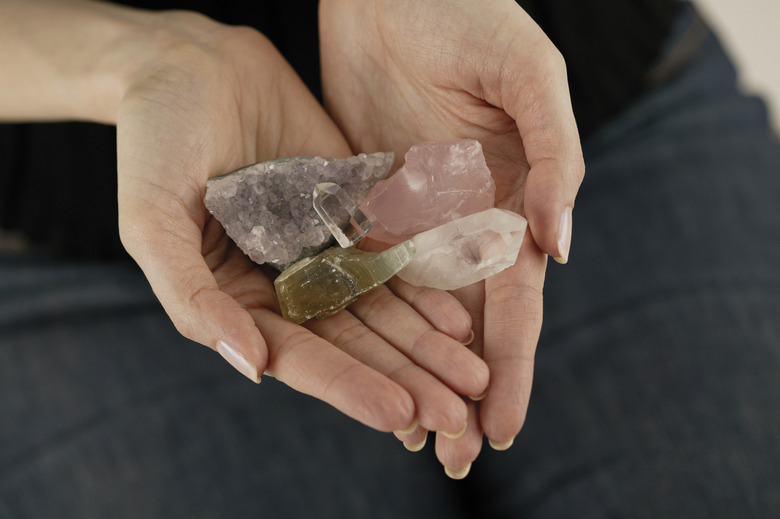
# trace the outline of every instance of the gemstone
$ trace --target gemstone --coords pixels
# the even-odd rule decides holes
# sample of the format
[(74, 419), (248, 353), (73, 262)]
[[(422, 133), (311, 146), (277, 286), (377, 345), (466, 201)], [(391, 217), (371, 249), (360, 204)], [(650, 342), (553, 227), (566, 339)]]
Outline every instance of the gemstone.
[(311, 157), (283, 158), (251, 165), (208, 181), (204, 202), (207, 208), (223, 226), (228, 234), (244, 253), (258, 264), (268, 263), (280, 270), (302, 258), (315, 255), (332, 244), (332, 236), (314, 209), (312, 199), (314, 188), (318, 183), (329, 182), (337, 184), (359, 204), (374, 184), (386, 176), (393, 163), (393, 153), (359, 154), (346, 159)]
[(372, 227), (372, 223), (368, 216), (361, 210), (343, 188), (332, 182), (316, 184), (313, 194), (313, 207), (319, 216), (341, 247), (350, 247), (365, 237)]
[(388, 179), (377, 182), (360, 207), (366, 213), (372, 213), (374, 226), (368, 237), (381, 242), (392, 244), (401, 242), (419, 233), (453, 220), (493, 207), (495, 200), (495, 184), (486, 163), (480, 142), (473, 140), (456, 140), (450, 141), (421, 143), (411, 147), (405, 156), (405, 164)]
[(312, 318), (323, 318), (333, 314), (346, 307), (357, 299), (360, 295), (385, 282), (410, 262), (415, 253), (412, 241), (406, 241), (380, 253), (365, 252), (354, 248), (332, 247), (314, 257), (304, 259), (287, 268), (274, 282), (283, 317), (295, 323), (301, 323)]
[(502, 209), (493, 208), (458, 219), (417, 235), (411, 240), (415, 248), (415, 255), (409, 264), (398, 273), (398, 277), (410, 284), (448, 290), (452, 290), (464, 287), (493, 275), (511, 266), (515, 263), (527, 226), (527, 221), (516, 213)]

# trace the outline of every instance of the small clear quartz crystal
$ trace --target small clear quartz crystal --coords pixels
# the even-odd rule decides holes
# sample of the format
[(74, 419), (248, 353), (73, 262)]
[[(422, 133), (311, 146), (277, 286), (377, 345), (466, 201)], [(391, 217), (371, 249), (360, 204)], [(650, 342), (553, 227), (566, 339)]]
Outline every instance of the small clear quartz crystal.
[(295, 323), (301, 323), (312, 318), (323, 318), (336, 313), (356, 300), (360, 295), (385, 282), (410, 262), (415, 252), (413, 242), (406, 241), (380, 253), (365, 252), (354, 248), (332, 247), (314, 257), (304, 259), (296, 263), (283, 272), (274, 282), (283, 317)]
[(415, 247), (416, 254), (409, 264), (398, 273), (398, 277), (412, 285), (451, 290), (464, 287), (493, 275), (509, 267), (515, 263), (527, 226), (527, 221), (522, 217), (510, 211), (492, 208), (448, 223), (417, 235), (411, 240)]
[(365, 237), (372, 228), (372, 223), (368, 216), (359, 208), (345, 190), (335, 183), (327, 182), (317, 184), (314, 189), (312, 200), (314, 209), (341, 247), (350, 247)]

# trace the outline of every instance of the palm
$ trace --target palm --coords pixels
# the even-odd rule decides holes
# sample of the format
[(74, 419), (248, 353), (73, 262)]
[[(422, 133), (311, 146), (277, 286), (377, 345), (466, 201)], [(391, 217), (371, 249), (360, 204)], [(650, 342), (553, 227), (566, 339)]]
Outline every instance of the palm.
[[(491, 60), (490, 52), (501, 54), (516, 38), (517, 23), (532, 34), (526, 46), (533, 48), (539, 35), (525, 19), (517, 15), (515, 2), (411, 2), (324, 0), (320, 5), (324, 95), (327, 107), (356, 151), (393, 150), (399, 158), (415, 142), (469, 137), (480, 141), (497, 186), (496, 205), (525, 215), (525, 196), (530, 167), (520, 132), (521, 123), (506, 112), (520, 101), (507, 95), (500, 80), (506, 76), (502, 59)], [(491, 386), (488, 396), (480, 405), (480, 416), (460, 441), (438, 437), (437, 454), (446, 467), (461, 468), (478, 455), (483, 430), (488, 437), (502, 443), (513, 437), (521, 427), (530, 390), (533, 356), (541, 324), (541, 292), (547, 259), (528, 234), (515, 267), (483, 282), (454, 292), (471, 313), (477, 338), (471, 347), (485, 358), (491, 370)], [(478, 42), (480, 33), (490, 35)]]

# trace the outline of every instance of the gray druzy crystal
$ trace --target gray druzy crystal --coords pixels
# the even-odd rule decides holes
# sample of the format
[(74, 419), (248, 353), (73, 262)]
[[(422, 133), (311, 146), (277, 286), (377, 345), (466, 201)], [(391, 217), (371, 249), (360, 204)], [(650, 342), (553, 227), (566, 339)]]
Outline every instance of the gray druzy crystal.
[(312, 194), (317, 183), (330, 182), (340, 185), (357, 203), (361, 202), (374, 184), (386, 176), (393, 163), (393, 153), (360, 154), (346, 159), (311, 157), (283, 158), (251, 165), (208, 181), (204, 202), (207, 208), (222, 225), (241, 250), (258, 264), (268, 263), (280, 270), (299, 259), (317, 254), (332, 243), (332, 235), (317, 214), (312, 203)]

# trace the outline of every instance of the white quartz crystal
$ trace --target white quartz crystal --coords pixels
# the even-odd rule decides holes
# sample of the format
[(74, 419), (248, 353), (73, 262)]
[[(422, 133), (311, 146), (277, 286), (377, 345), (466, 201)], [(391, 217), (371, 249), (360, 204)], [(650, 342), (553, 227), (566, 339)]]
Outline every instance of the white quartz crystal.
[(527, 221), (516, 213), (501, 209), (492, 208), (453, 221), (416, 235), (412, 239), (416, 252), (412, 261), (397, 274), (402, 280), (417, 286), (424, 286), (446, 290), (452, 290), (473, 284), (506, 269), (515, 263), (527, 226)]

